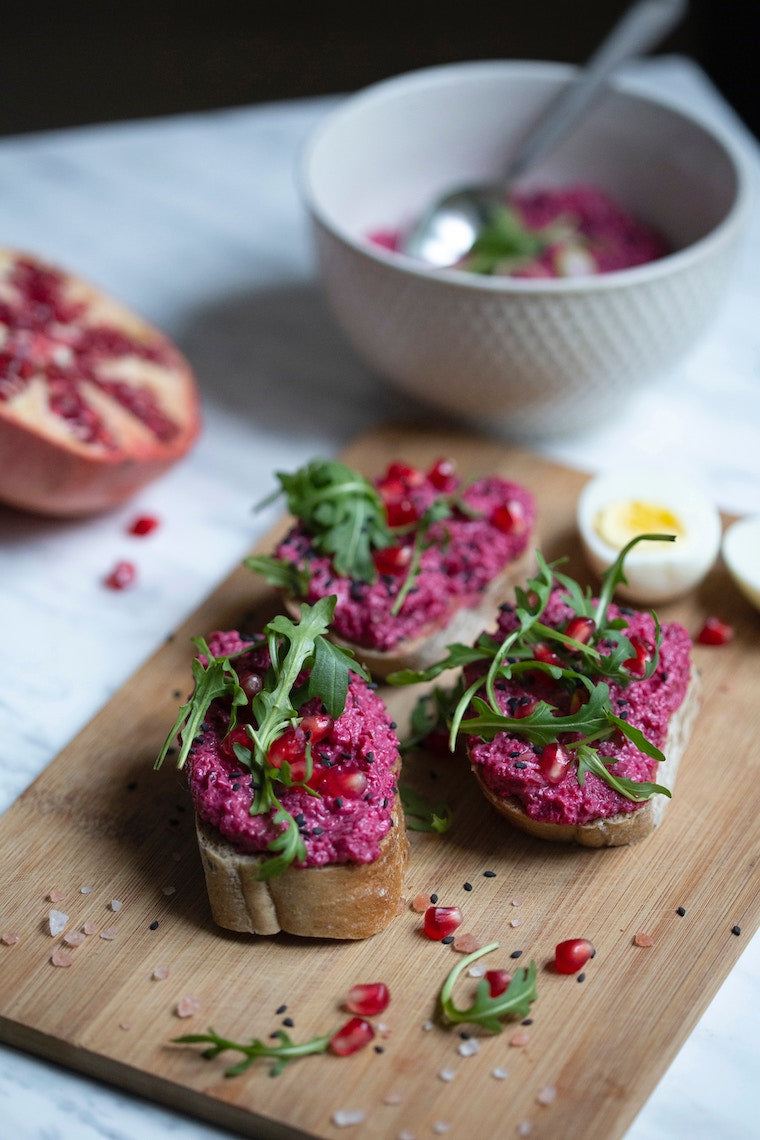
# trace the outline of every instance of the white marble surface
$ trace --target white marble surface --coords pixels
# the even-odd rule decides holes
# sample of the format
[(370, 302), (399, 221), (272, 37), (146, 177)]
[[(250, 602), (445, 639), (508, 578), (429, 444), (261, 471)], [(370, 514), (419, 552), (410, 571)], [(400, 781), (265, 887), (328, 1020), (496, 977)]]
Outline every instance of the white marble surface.
[[(294, 177), (299, 151), (310, 130), (334, 101), (323, 99), (0, 139), (0, 242), (37, 251), (88, 276), (150, 317), (178, 341), (196, 368), (203, 392), (207, 425), (194, 454), (125, 508), (104, 518), (71, 523), (34, 520), (0, 508), (0, 602), (3, 624), (0, 700), (0, 810), (6, 808), (175, 626), (238, 561), (273, 519), (250, 508), (272, 485), (273, 469), (293, 467), (317, 454), (334, 454), (355, 433), (405, 409), (398, 397), (382, 389), (343, 343), (316, 289), (308, 235)], [(623, 422), (540, 448), (544, 453), (590, 472), (617, 461), (622, 452), (647, 460), (666, 449), (710, 484), (721, 507), (740, 512), (760, 510), (760, 210), (758, 206), (725, 308), (700, 345), (675, 373), (632, 403)], [(759, 1071), (756, 1025), (760, 999), (760, 938), (754, 938), (629, 1132), (627, 1140), (745, 1140), (760, 1136), (755, 1091)], [(38, 1140), (213, 1137), (221, 1132), (8, 1048), (1, 1048), (0, 1135)], [(699, 71), (687, 60), (665, 58), (636, 69), (643, 85), (721, 123), (742, 148), (756, 179), (760, 177), (760, 149)], [(121, 556), (134, 559), (140, 572), (136, 588), (118, 595), (102, 588), (102, 577)], [(159, 515), (162, 527), (146, 540), (128, 537), (125, 523), (141, 510)]]

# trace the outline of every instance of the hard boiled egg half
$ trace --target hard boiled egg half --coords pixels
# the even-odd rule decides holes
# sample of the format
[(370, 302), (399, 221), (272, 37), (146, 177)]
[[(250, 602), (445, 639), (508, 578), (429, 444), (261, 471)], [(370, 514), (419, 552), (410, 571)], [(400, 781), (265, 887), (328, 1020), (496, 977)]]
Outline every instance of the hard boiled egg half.
[(622, 548), (636, 535), (650, 533), (676, 536), (674, 541), (642, 541), (628, 552), (623, 569), (628, 584), (618, 586), (616, 593), (633, 601), (646, 604), (667, 601), (684, 595), (702, 581), (716, 560), (720, 548), (722, 528), (719, 512), (704, 489), (695, 481), (676, 472), (665, 470), (621, 470), (601, 474), (588, 482), (579, 496), (577, 511), (577, 523), (586, 556), (592, 569), (600, 575), (614, 562)]
[(722, 551), (724, 561), (737, 587), (756, 607), (760, 610), (760, 516), (744, 518), (733, 523), (726, 532), (723, 541)]

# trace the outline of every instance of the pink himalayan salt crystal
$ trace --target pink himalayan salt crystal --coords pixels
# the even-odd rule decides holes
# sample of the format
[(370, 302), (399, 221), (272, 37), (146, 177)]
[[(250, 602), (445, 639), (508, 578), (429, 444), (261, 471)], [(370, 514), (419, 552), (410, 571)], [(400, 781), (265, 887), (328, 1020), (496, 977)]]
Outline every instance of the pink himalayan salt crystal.
[(336, 1110), (332, 1115), (331, 1119), (333, 1124), (337, 1127), (346, 1127), (361, 1123), (365, 1117), (364, 1111), (360, 1109), (346, 1109), (344, 1110)]
[(48, 915), (49, 929), (51, 936), (55, 937), (61, 933), (65, 928), (69, 921), (69, 916), (57, 909), (51, 909)]
[(123, 903), (121, 900), (114, 898), (109, 902), (110, 909), (114, 912), (118, 912), (123, 908)]
[(540, 1090), (536, 1097), (537, 1103), (543, 1106), (547, 1106), (553, 1103), (557, 1095), (557, 1090), (555, 1086), (547, 1085)]
[(82, 932), (87, 936), (95, 934), (97, 931), (97, 926), (92, 922), (86, 921), (82, 926)]
[(119, 1029), (126, 1031), (131, 1029), (132, 1025), (131, 1021), (127, 1020), (123, 1020), (119, 1022)]
[(151, 978), (154, 980), (165, 980), (169, 975), (169, 971), (168, 967), (162, 966), (158, 966), (152, 971)]
[(115, 928), (111, 927), (100, 932), (99, 937), (104, 940), (114, 940), (116, 937), (116, 932)]
[(519, 918), (515, 918), (511, 920), (509, 924), (511, 928), (516, 928), (522, 925), (523, 920)]
[(5, 931), (0, 938), (1, 943), (9, 946), (17, 944), (20, 940), (20, 935), (14, 931)]
[(525, 1136), (529, 1135), (532, 1131), (533, 1126), (531, 1120), (524, 1120), (517, 1126), (517, 1134), (520, 1136)]
[(80, 945), (85, 941), (86, 935), (81, 931), (73, 931), (63, 936), (63, 940), (69, 947), (76, 947)]
[(513, 898), (511, 904), (513, 907), (517, 907), (521, 906), (524, 900), (522, 896), (518, 896)]
[(68, 967), (72, 965), (73, 961), (71, 954), (61, 949), (57, 949), (53, 953), (50, 960), (53, 965), (59, 967)]
[(643, 932), (638, 932), (634, 937), (633, 942), (637, 947), (648, 948), (653, 947), (654, 941), (651, 936)]
[(186, 995), (179, 1000), (176, 1007), (176, 1013), (179, 1018), (186, 1018), (192, 1016), (200, 1011), (201, 1007), (200, 999), (196, 996), (192, 995)]
[(471, 933), (464, 933), (460, 935), (455, 935), (452, 947), (455, 950), (466, 954), (471, 953), (479, 949), (481, 944), (477, 938)]
[(411, 905), (413, 910), (418, 913), (424, 913), (430, 904), (430, 900), (428, 895), (418, 894), (413, 899)]
[(386, 1094), (383, 1100), (384, 1104), (393, 1106), (403, 1104), (403, 1095), (399, 1092), (394, 1090)]
[(528, 1044), (530, 1039), (530, 1033), (521, 1030), (514, 1033), (510, 1039), (509, 1044), (514, 1047), (522, 1047)]
[(54, 889), (49, 892), (48, 897), (49, 901), (54, 904), (61, 902), (66, 896), (58, 890)]

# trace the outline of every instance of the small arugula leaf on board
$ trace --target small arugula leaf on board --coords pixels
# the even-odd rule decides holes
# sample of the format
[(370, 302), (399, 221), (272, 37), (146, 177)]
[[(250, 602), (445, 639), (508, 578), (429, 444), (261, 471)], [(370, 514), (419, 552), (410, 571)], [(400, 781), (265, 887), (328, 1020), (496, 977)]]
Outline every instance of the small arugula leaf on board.
[(493, 942), (463, 957), (447, 976), (439, 995), (439, 1007), (442, 1020), (447, 1024), (476, 1024), (494, 1033), (500, 1033), (503, 1028), (502, 1021), (507, 1018), (524, 1018), (529, 1014), (531, 1006), (538, 996), (536, 984), (537, 968), (533, 960), (528, 967), (522, 967), (516, 971), (504, 993), (492, 997), (487, 979), (483, 976), (478, 983), (473, 1003), (464, 1009), (455, 1005), (453, 998), (454, 987), (461, 974), (480, 958), (499, 948), (499, 942)]
[(209, 1046), (201, 1055), (206, 1060), (213, 1060), (225, 1051), (233, 1051), (243, 1054), (242, 1060), (224, 1070), (225, 1077), (232, 1078), (246, 1071), (256, 1059), (269, 1059), (274, 1062), (270, 1071), (272, 1076), (278, 1076), (288, 1063), (300, 1057), (325, 1053), (330, 1045), (331, 1034), (316, 1036), (300, 1044), (295, 1043), (282, 1028), (274, 1033), (273, 1037), (279, 1039), (279, 1045), (268, 1044), (257, 1038), (253, 1038), (249, 1043), (237, 1043), (222, 1037), (209, 1027), (206, 1034), (188, 1034), (172, 1039), (172, 1043), (186, 1045), (201, 1044)]
[(307, 596), (310, 580), (310, 575), (308, 571), (287, 560), (268, 555), (253, 555), (244, 559), (244, 565), (253, 572), (261, 575), (269, 585), (282, 590), (293, 598), (301, 598)]
[(433, 805), (424, 797), (412, 789), (407, 784), (399, 783), (399, 792), (404, 812), (407, 829), (415, 831), (442, 834), (449, 830), (453, 821), (453, 813), (449, 805), (443, 802)]

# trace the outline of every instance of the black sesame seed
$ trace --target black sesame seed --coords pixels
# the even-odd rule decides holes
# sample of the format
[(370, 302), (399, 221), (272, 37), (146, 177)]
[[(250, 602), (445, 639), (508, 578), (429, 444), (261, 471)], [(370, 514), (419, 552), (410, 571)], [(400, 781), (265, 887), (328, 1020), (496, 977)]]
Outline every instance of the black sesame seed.
[(442, 939), (442, 943), (446, 945), (451, 944), (454, 940), (454, 935), (447, 935)]
[(430, 900), (431, 904), (436, 904), (438, 901), (438, 895), (436, 894), (431, 894), (430, 896)]
[(731, 930), (731, 933), (737, 936), (741, 935), (741, 927), (738, 925), (734, 925)]
[(524, 1026), (529, 1026), (533, 1024), (533, 1019), (529, 1017), (527, 1017), (520, 1022)]
[(299, 812), (294, 818), (295, 822), (298, 827), (302, 827), (305, 822), (305, 818), (303, 813)]
[(288, 1016), (288, 1017), (283, 1018), (283, 1025), (289, 1028), (293, 1028), (294, 1024), (293, 1018)]
[(519, 750), (509, 751), (508, 756), (511, 758), (515, 758), (519, 757), (521, 753), (520, 752)]
[(510, 956), (512, 959), (516, 959), (522, 956), (523, 951), (521, 950), (517, 950), (512, 952)]
[(324, 829), (318, 826), (313, 828), (311, 832), (312, 836), (318, 836), (324, 833)]
[(683, 916), (686, 914), (686, 910), (683, 906), (679, 906), (676, 911), (676, 912), (679, 916)]
[(390, 728), (395, 731), (398, 727), (397, 722), (396, 722), (392, 720), (390, 723)]
[(517, 769), (525, 769), (527, 766), (527, 762), (519, 760), (515, 762), (514, 767)]
[(384, 1047), (380, 1045), (375, 1045), (374, 1047), (374, 1051), (376, 1054), (380, 1054), (384, 1053)]
[(489, 878), (497, 877), (496, 876), (496, 872), (492, 870), (487, 870), (483, 872), (483, 876)]
[(335, 805), (338, 809), (342, 808), (343, 804), (343, 800), (342, 797), (336, 797), (335, 801)]
[(237, 782), (232, 785), (232, 791), (235, 792), (239, 790), (241, 786), (239, 782)]
[(367, 763), (370, 764), (374, 762), (374, 753), (371, 751), (367, 753), (365, 758)]
[(586, 976), (584, 972), (582, 972), (577, 975), (577, 982), (581, 983), (581, 982), (585, 981)]
[(466, 881), (463, 885), (463, 889), (466, 891), (472, 891), (473, 887), (471, 883)]
[(154, 921), (150, 923), (150, 927), (148, 927), (152, 930), (156, 930), (158, 928), (159, 924), (158, 920), (154, 920)]
[(466, 1031), (460, 1031), (459, 1035), (461, 1039), (466, 1040), (470, 1039), (470, 1034)]
[(285, 1013), (287, 1009), (287, 1004), (281, 1004), (275, 1011), (277, 1015), (281, 1015)]
[(138, 785), (137, 781), (131, 781), (131, 782), (127, 784), (127, 790), (133, 791), (134, 790), (138, 787)]

